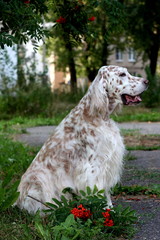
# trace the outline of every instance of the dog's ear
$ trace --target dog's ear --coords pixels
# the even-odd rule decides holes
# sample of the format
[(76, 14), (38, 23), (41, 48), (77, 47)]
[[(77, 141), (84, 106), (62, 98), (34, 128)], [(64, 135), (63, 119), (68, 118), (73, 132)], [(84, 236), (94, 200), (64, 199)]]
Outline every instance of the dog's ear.
[(107, 71), (106, 67), (102, 67), (98, 72), (98, 73), (90, 88), (91, 98), (91, 102), (90, 111), (91, 115), (94, 115), (95, 113), (99, 113), (102, 115), (106, 115), (106, 111), (108, 110), (108, 106), (109, 102), (108, 97), (107, 77)]

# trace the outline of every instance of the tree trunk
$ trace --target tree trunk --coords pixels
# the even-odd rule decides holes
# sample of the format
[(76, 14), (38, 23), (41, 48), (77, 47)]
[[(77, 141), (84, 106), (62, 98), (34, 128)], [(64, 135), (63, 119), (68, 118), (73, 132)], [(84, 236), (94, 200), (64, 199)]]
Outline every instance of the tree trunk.
[(68, 60), (70, 75), (71, 91), (73, 93), (75, 93), (77, 90), (77, 83), (76, 68), (75, 61), (73, 55), (73, 51), (72, 46), (70, 41), (69, 40), (66, 44), (66, 47), (68, 51), (69, 59), (68, 58), (69, 62)]
[[(107, 23), (106, 16), (105, 14), (103, 17), (103, 22), (101, 26), (101, 33), (103, 37), (103, 39), (101, 41), (101, 46), (102, 46), (99, 52), (100, 52), (100, 57), (99, 66), (94, 67), (90, 68), (90, 66), (89, 65), (86, 69), (88, 78), (91, 83), (95, 78), (97, 74), (98, 70), (101, 66), (107, 65), (108, 55), (109, 57), (108, 48), (108, 43), (105, 35), (106, 35), (107, 32), (106, 21)], [(90, 48), (92, 52), (92, 48), (88, 42), (86, 51), (89, 52)], [(86, 61), (88, 61), (88, 59), (89, 55), (87, 53), (86, 57)], [(91, 44), (93, 44), (92, 42)]]
[[(159, 6), (158, 1), (160, 0), (155, 0), (153, 1), (149, 0), (145, 0), (145, 4), (144, 8), (146, 9), (144, 17), (144, 27), (149, 34), (150, 39), (150, 43), (151, 43), (148, 48), (148, 55), (150, 62), (150, 70), (153, 77), (156, 73), (156, 70), (158, 58), (158, 54), (160, 46), (159, 40), (160, 36), (160, 27), (157, 19), (156, 18), (157, 7)], [(148, 22), (148, 17), (151, 20), (149, 21)]]
[(24, 89), (26, 85), (25, 75), (24, 70), (24, 64), (25, 54), (25, 50), (23, 46), (18, 44), (17, 47), (17, 86), (19, 90)]
[(152, 75), (153, 77), (156, 73), (156, 70), (158, 58), (158, 55), (160, 46), (159, 42), (160, 30), (158, 31), (157, 29), (157, 34), (153, 34), (152, 39), (152, 43), (151, 47), (149, 51), (150, 69)]

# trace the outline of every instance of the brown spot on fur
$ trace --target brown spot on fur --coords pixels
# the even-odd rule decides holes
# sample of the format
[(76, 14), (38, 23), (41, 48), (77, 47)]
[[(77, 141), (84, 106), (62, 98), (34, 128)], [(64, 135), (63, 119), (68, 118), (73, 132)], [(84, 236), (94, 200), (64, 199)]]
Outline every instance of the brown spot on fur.
[(69, 161), (68, 160), (64, 160), (63, 162), (64, 164), (64, 168), (66, 173), (68, 173), (70, 168)]
[(85, 128), (84, 127), (81, 131), (82, 134), (86, 134), (87, 133)]
[(46, 167), (48, 167), (46, 168), (52, 171), (53, 172), (55, 172), (57, 170), (49, 163), (48, 162)]
[(92, 149), (94, 149), (94, 144), (90, 143), (89, 142), (89, 147)]
[(92, 122), (92, 118), (89, 113), (89, 107), (85, 107), (87, 108), (84, 108), (83, 114), (84, 120), (88, 122)]
[(66, 133), (70, 133), (74, 131), (74, 127), (65, 126), (64, 129), (64, 130)]
[(103, 73), (103, 78), (106, 79), (107, 79), (106, 74)]
[(30, 181), (36, 181), (37, 179), (37, 177), (35, 176), (31, 176), (30, 179)]
[(92, 130), (91, 129), (90, 133), (94, 138), (96, 136), (94, 131)]

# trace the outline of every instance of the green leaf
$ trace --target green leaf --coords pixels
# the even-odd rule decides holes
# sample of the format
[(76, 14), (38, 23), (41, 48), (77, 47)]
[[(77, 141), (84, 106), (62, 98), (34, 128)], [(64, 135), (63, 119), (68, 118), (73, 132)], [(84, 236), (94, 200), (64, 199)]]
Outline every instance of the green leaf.
[(96, 185), (94, 185), (93, 194), (96, 194), (98, 191), (98, 189)]
[(59, 208), (58, 207), (58, 206), (52, 203), (48, 202), (46, 202), (46, 206), (47, 205), (52, 208), (55, 209)]
[(68, 206), (68, 202), (66, 198), (65, 199), (64, 195), (61, 196), (61, 201), (63, 202), (64, 206)]
[(130, 211), (130, 207), (125, 208), (122, 212), (122, 215), (127, 215)]
[(106, 191), (103, 189), (97, 192), (99, 193), (96, 194), (102, 194)]
[(64, 223), (64, 226), (68, 228), (69, 227), (73, 225), (75, 225), (76, 221), (75, 223), (74, 215), (72, 214), (70, 214), (66, 219)]
[(86, 195), (86, 193), (82, 190), (78, 191), (82, 194), (81, 195), (85, 197)]
[(62, 203), (58, 200), (56, 198), (52, 198), (52, 199), (60, 208), (62, 205)]
[(86, 188), (88, 196), (89, 195), (91, 194), (91, 189), (88, 185)]
[(66, 194), (67, 193), (72, 193), (73, 190), (71, 188), (67, 187), (68, 188), (64, 188), (62, 191), (62, 193)]

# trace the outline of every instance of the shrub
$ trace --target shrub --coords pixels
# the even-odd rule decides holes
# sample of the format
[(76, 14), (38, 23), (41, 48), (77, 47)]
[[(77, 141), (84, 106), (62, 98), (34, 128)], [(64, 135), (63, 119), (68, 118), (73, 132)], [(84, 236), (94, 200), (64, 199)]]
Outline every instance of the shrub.
[(62, 113), (64, 118), (68, 113), (74, 106), (82, 97), (84, 93), (80, 91), (75, 94), (68, 93), (62, 92), (51, 92), (51, 90), (49, 86), (45, 87), (37, 84), (33, 84), (32, 87), (27, 88), (22, 91), (16, 90), (14, 93), (11, 89), (9, 93), (0, 96), (0, 113), (1, 119), (11, 118), (11, 117), (20, 115), (23, 116), (35, 116), (48, 117), (52, 117), (56, 115), (62, 115)]
[(38, 235), (43, 239), (58, 239), (56, 240), (65, 239), (114, 239), (117, 237), (121, 236), (129, 238), (133, 235), (134, 231), (134, 224), (137, 219), (135, 212), (128, 207), (124, 208), (120, 205), (117, 206), (111, 209), (107, 209), (107, 202), (106, 197), (103, 196), (104, 190), (98, 190), (96, 185), (92, 191), (88, 186), (85, 191), (80, 191), (80, 195), (76, 195), (72, 193), (71, 189), (66, 189), (62, 192), (71, 194), (73, 198), (69, 200), (65, 197), (65, 193), (61, 198), (61, 202), (56, 199), (53, 199), (54, 203), (46, 203), (50, 209), (44, 211), (50, 214), (47, 221), (47, 225), (42, 224), (42, 222), (36, 222), (35, 225)]

